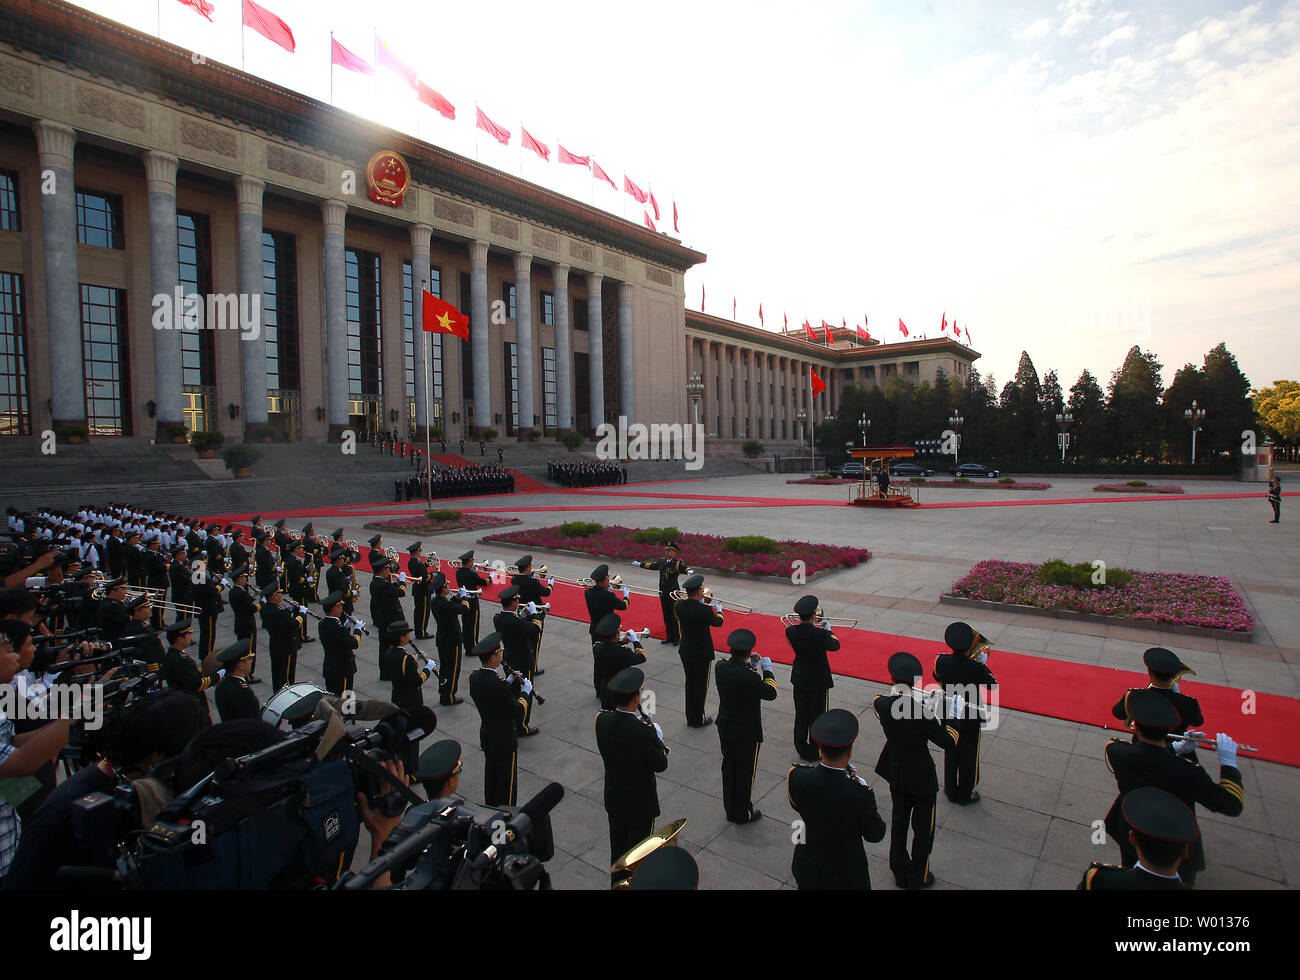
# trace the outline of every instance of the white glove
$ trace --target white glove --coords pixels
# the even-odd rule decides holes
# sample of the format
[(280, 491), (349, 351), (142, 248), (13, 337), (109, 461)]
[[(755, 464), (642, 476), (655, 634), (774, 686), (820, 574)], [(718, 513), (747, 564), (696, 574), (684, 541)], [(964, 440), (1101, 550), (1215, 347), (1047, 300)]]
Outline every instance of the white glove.
[(761, 657), (761, 669), (765, 672), (770, 672), (772, 667), (772, 662), (770, 657)]
[(458, 591), (459, 597), (463, 598), (467, 597), (467, 591), (465, 587), (461, 586)]
[(961, 719), (965, 718), (967, 704), (965, 698), (960, 694), (954, 694), (952, 700), (952, 717), (955, 719)]
[(1172, 743), (1172, 749), (1179, 755), (1194, 755), (1197, 745), (1194, 739), (1180, 739)]
[(226, 669), (219, 669), (217, 672), (217, 676), (219, 680), (224, 678), (227, 672)]
[(300, 613), (304, 614), (308, 611), (306, 605), (298, 605), (297, 610)]
[(405, 572), (401, 572), (398, 577), (398, 579), (401, 583), (406, 584), (407, 582), (407, 576)]
[(524, 677), (522, 684), (522, 691), (525, 695), (531, 693), (533, 689), (533, 685), (531, 681)]
[(663, 739), (663, 734), (661, 726), (657, 723), (652, 723), (657, 736), (661, 742)]
[(1171, 690), (1176, 693), (1180, 693), (1180, 690), (1178, 681), (1175, 681), (1171, 686)]
[(528, 611), (531, 615), (538, 615), (538, 609), (534, 601), (530, 601), (526, 607)]
[(988, 658), (987, 650), (980, 652), (976, 657), (976, 662), (981, 664), (985, 664)]
[(549, 576), (546, 581), (548, 587), (553, 587), (556, 580), (554, 576)]
[(633, 559), (632, 564), (636, 567), (641, 567), (642, 562)]
[(635, 642), (639, 641), (640, 637), (635, 629), (626, 630), (626, 638), (630, 641)]
[(425, 668), (434, 673), (438, 673), (438, 665), (436, 661), (432, 659), (425, 659)]
[(712, 607), (715, 613), (721, 615), (723, 611), (722, 605), (719, 603), (715, 603)]
[(1216, 751), (1220, 765), (1236, 767), (1238, 743), (1225, 733), (1218, 733), (1216, 737)]
[(624, 586), (621, 591), (622, 596), (624, 600), (629, 600), (630, 596), (630, 587)]

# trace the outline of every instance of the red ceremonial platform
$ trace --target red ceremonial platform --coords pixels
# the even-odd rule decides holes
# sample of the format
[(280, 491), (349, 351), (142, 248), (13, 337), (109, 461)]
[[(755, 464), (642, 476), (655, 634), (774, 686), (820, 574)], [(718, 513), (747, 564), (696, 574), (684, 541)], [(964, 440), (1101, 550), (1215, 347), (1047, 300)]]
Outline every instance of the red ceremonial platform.
[(906, 446), (881, 446), (856, 449), (851, 452), (852, 458), (863, 460), (863, 475), (861, 483), (852, 488), (848, 505), (853, 506), (892, 508), (913, 508), (921, 506), (919, 499), (919, 488), (912, 484), (895, 485), (891, 484), (885, 494), (881, 494), (877, 483), (870, 479), (871, 471), (885, 468), (887, 460), (913, 457), (916, 450)]

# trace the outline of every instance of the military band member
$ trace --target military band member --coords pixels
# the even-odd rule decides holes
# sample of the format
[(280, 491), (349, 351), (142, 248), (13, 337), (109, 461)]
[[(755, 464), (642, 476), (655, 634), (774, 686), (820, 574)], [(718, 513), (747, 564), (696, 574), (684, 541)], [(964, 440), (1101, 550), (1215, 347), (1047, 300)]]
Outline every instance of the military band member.
[(410, 557), (408, 561), (408, 574), (412, 587), (412, 594), (414, 601), (413, 625), (416, 639), (429, 639), (428, 624), (430, 613), (430, 566), (424, 559), (421, 542), (417, 541), (407, 547)]
[(141, 538), (139, 531), (133, 530), (126, 534), (125, 562), (127, 579), (130, 586), (137, 588), (143, 588), (145, 583), (144, 558), (144, 549), (140, 546)]
[[(1198, 700), (1179, 691), (1179, 680), (1185, 674), (1196, 674), (1170, 650), (1160, 647), (1152, 647), (1145, 651), (1143, 660), (1148, 672), (1149, 684), (1145, 690), (1157, 691), (1173, 705), (1179, 716), (1178, 724), (1171, 730), (1180, 735), (1190, 729), (1198, 729), (1205, 723)], [(1112, 709), (1113, 716), (1124, 723), (1132, 722), (1126, 705), (1130, 695), (1139, 689), (1129, 689)]]
[(120, 637), (130, 622), (131, 617), (126, 608), (128, 584), (124, 578), (118, 578), (104, 584), (104, 597), (100, 602), (96, 621), (105, 641), (111, 642)]
[(634, 565), (650, 570), (659, 572), (659, 587), (661, 610), (665, 625), (666, 637), (660, 643), (676, 645), (680, 640), (679, 628), (674, 611), (675, 601), (670, 594), (679, 590), (679, 577), (690, 573), (686, 563), (679, 558), (679, 544), (675, 541), (669, 540), (664, 543), (664, 557), (644, 563), (633, 561)]
[(188, 614), (183, 613), (181, 607), (195, 605), (193, 590), (193, 583), (194, 574), (190, 567), (187, 547), (182, 543), (172, 549), (171, 560), (167, 570), (173, 607), (177, 608), (177, 618)]
[(105, 551), (108, 567), (108, 574), (112, 577), (125, 579), (127, 573), (126, 558), (126, 545), (120, 524), (113, 524), (109, 530), (110, 535), (105, 544)]
[(530, 681), (515, 673), (504, 679), (497, 672), (502, 663), (503, 649), (499, 635), (491, 632), (475, 645), (473, 652), (479, 658), (481, 667), (471, 673), (469, 682), (471, 698), (480, 716), (480, 745), (485, 757), (485, 773), (484, 804), (488, 806), (515, 806), (517, 793), (517, 728), (527, 709), (526, 695), (533, 689)]
[(367, 556), (368, 563), (373, 573), (376, 569), (380, 560), (387, 560), (382, 543), (382, 537), (379, 533), (369, 539), (370, 550)]
[(255, 542), (254, 551), (254, 582), (259, 592), (264, 592), (274, 582), (279, 582), (279, 572), (277, 568), (279, 561), (277, 553), (272, 550), (267, 534), (260, 528), (256, 528), (253, 533)]
[[(503, 610), (493, 618), (494, 631), (500, 636), (503, 647), (503, 660), (508, 670), (516, 672), (531, 680), (536, 660), (536, 646), (541, 634), (541, 625), (535, 618), (524, 618), (519, 615), (520, 603), (519, 587), (512, 585), (502, 590), (498, 597)], [(537, 734), (541, 728), (530, 725), (533, 698), (530, 692), (525, 695), (526, 709), (517, 731), (519, 738)]]
[(794, 746), (799, 759), (809, 763), (816, 763), (820, 755), (808, 735), (812, 722), (829, 708), (829, 689), (834, 686), (827, 653), (840, 650), (840, 643), (828, 626), (818, 624), (816, 619), (820, 604), (816, 596), (802, 596), (795, 604), (794, 609), (801, 622), (786, 628), (785, 635), (794, 653), (791, 675), (792, 695), (794, 706)]
[(164, 649), (157, 630), (151, 627), (152, 605), (146, 592), (126, 600), (125, 607), (129, 620), (116, 641), (121, 645), (135, 645), (137, 657), (146, 661), (148, 672), (161, 672), (164, 653)]
[(268, 632), (268, 647), (272, 668), (272, 690), (277, 691), (284, 686), (295, 682), (297, 652), (301, 647), (300, 628), (303, 614), (299, 605), (285, 600), (283, 589), (277, 579), (269, 584), (262, 594), (263, 604), (261, 614), (263, 628)]
[[(378, 625), (405, 620), (401, 600), (406, 594), (405, 585), (393, 578), (393, 565), (386, 559), (381, 559), (375, 566), (375, 572), (370, 583), (370, 607), (371, 621)], [(381, 656), (384, 645), (381, 632)]]
[[(283, 561), (285, 587), (288, 594), (295, 604), (305, 608), (308, 601), (311, 584), (307, 579), (313, 575), (310, 564), (305, 560), (305, 548), (302, 541), (289, 539)], [(307, 635), (306, 622), (307, 618), (304, 613), (300, 618), (300, 643), (315, 642), (315, 637)]]
[(210, 710), (206, 690), (217, 683), (221, 675), (206, 675), (186, 650), (192, 645), (194, 629), (191, 620), (177, 620), (165, 630), (169, 646), (162, 656), (161, 667), (162, 679), (169, 687), (184, 691), (194, 696), (201, 706), (210, 724)]
[[(160, 537), (156, 533), (148, 540), (143, 558), (144, 587), (157, 592), (164, 598), (170, 583), (168, 572), (168, 561), (161, 549)], [(159, 601), (153, 605), (153, 625), (155, 629), (162, 629), (164, 625), (164, 605)]]
[(683, 847), (661, 847), (648, 856), (638, 864), (629, 883), (630, 890), (694, 891), (698, 889), (699, 871), (697, 861)]
[(434, 574), (430, 587), (433, 594), (431, 605), (436, 631), (436, 645), (440, 667), (439, 690), (439, 703), (444, 706), (462, 705), (464, 699), (456, 695), (462, 664), (462, 614), (468, 603), (454, 594), (444, 573), (440, 572)]
[(325, 563), (325, 549), (321, 542), (315, 535), (314, 524), (310, 522), (301, 529), (306, 559), (309, 565), (311, 580), (309, 584), (309, 601), (319, 601), (321, 581)]
[(231, 569), (243, 566), (248, 566), (250, 561), (250, 553), (242, 538), (243, 530), (230, 524), (226, 529), (230, 536), (230, 543), (227, 549), (227, 557), (228, 565)]
[[(958, 736), (954, 747), (945, 750), (944, 790), (947, 798), (958, 806), (979, 802), (980, 794), (975, 791), (979, 777), (979, 751), (980, 733), (984, 723), (984, 688), (997, 686), (997, 680), (987, 666), (987, 650), (978, 648), (976, 633), (967, 623), (957, 622), (949, 625), (945, 632), (945, 641), (952, 653), (937, 656), (934, 671), (934, 678), (949, 693), (963, 692), (965, 708), (964, 717), (951, 719)], [(972, 702), (964, 692), (976, 691), (978, 697)]]
[[(1131, 867), (1139, 858), (1129, 839), (1129, 827), (1123, 819), (1121, 803), (1124, 795), (1141, 786), (1153, 786), (1170, 792), (1193, 810), (1198, 803), (1211, 811), (1237, 817), (1244, 810), (1244, 792), (1241, 774), (1237, 766), (1237, 743), (1227, 735), (1219, 734), (1216, 739), (1216, 750), (1220, 764), (1220, 778), (1217, 784), (1203, 768), (1181, 757), (1183, 753), (1195, 751), (1195, 743), (1187, 740), (1174, 743), (1174, 753), (1168, 752), (1166, 736), (1180, 721), (1177, 709), (1160, 691), (1140, 690), (1128, 696), (1128, 710), (1134, 724), (1135, 741), (1112, 740), (1105, 749), (1106, 763), (1116, 778), (1118, 794), (1105, 819), (1106, 833), (1119, 844), (1124, 867)], [(1196, 875), (1206, 866), (1202, 841), (1198, 839), (1191, 845), (1191, 852), (1180, 873), (1188, 887), (1193, 887)]]
[(341, 546), (333, 547), (328, 557), (330, 565), (325, 574), (326, 584), (329, 593), (341, 593), (343, 597), (343, 614), (350, 616), (354, 611), (352, 590), (353, 584), (353, 577), (350, 568), (346, 563), (346, 550)]
[(653, 832), (655, 819), (660, 813), (655, 774), (667, 771), (669, 751), (663, 742), (662, 729), (640, 713), (640, 694), (644, 681), (644, 673), (636, 667), (628, 667), (613, 677), (608, 683), (608, 692), (618, 708), (600, 712), (595, 721), (596, 742), (605, 767), (603, 798), (610, 829), (611, 865), (636, 844)]
[(459, 777), (463, 769), (461, 744), (453, 739), (444, 739), (433, 744), (420, 753), (416, 775), (424, 790), (427, 800), (451, 798), (457, 791), (459, 784)]
[[(554, 578), (540, 579), (534, 571), (532, 555), (525, 555), (520, 557), (516, 565), (519, 572), (512, 577), (512, 584), (519, 588), (520, 605), (527, 606), (530, 602), (539, 607), (545, 605), (553, 590)], [(536, 616), (542, 631), (537, 640), (536, 666), (530, 677), (545, 673), (540, 667), (540, 649), (545, 629), (547, 614), (546, 610), (540, 608)]]
[(318, 628), (323, 654), (322, 670), (325, 688), (331, 694), (341, 697), (352, 687), (356, 669), (355, 651), (360, 647), (361, 627), (348, 628), (342, 620), (344, 593), (336, 591), (326, 596), (322, 603), (324, 615)]
[(596, 626), (597, 640), (593, 647), (594, 669), (594, 684), (603, 710), (613, 710), (617, 708), (614, 698), (608, 691), (608, 682), (624, 669), (646, 663), (643, 646), (634, 629), (628, 632), (626, 640), (620, 640), (621, 620), (617, 614), (610, 612)]
[[(412, 629), (404, 620), (389, 622), (384, 629), (384, 650), (380, 657), (380, 679), (390, 682), (392, 690), (391, 702), (411, 714), (424, 707), (422, 687), (429, 677), (436, 675), (438, 665), (407, 646), (411, 641)], [(414, 771), (418, 764), (418, 743), (408, 740), (403, 746), (402, 761), (409, 771)]]
[[(884, 732), (886, 741), (874, 771), (889, 783), (892, 802), (890, 864), (897, 887), (918, 890), (931, 886), (935, 879), (928, 867), (933, 845), (938, 788), (936, 768), (928, 747), (931, 742), (946, 751), (954, 747), (959, 737), (956, 728), (941, 721), (940, 690), (925, 701), (914, 693), (913, 686), (922, 675), (922, 664), (913, 654), (899, 651), (890, 657), (887, 666), (893, 686), (891, 693), (874, 698), (873, 708)], [(908, 824), (912, 828), (912, 848), (908, 855)]]
[(199, 629), (199, 660), (205, 660), (214, 650), (218, 617), (225, 605), (221, 595), (221, 571), (209, 561), (205, 567), (196, 570), (198, 580), (192, 585), (192, 599), (198, 610), (197, 617)]
[[(272, 541), (275, 551), (281, 563), (284, 564), (294, 540), (285, 529), (287, 522), (287, 518), (281, 518), (274, 523), (274, 530)], [(287, 583), (282, 583), (287, 589)]]
[(1075, 890), (1183, 890), (1187, 888), (1178, 872), (1179, 867), (1190, 855), (1190, 846), (1199, 839), (1199, 831), (1193, 811), (1174, 795), (1155, 787), (1140, 787), (1125, 794), (1121, 803), (1121, 816), (1129, 828), (1129, 843), (1138, 856), (1133, 867), (1125, 868), (1093, 862)]
[(680, 630), (679, 656), (682, 662), (685, 676), (685, 710), (688, 727), (701, 728), (713, 724), (713, 718), (704, 714), (709, 682), (709, 668), (715, 657), (711, 628), (724, 625), (721, 604), (714, 604), (711, 608), (703, 599), (704, 577), (697, 574), (685, 580), (683, 585), (688, 597), (677, 602), (674, 611)]
[(233, 584), (230, 591), (230, 605), (233, 615), (233, 629), (236, 639), (248, 639), (253, 658), (249, 674), (249, 681), (254, 684), (261, 683), (256, 674), (256, 658), (258, 649), (257, 614), (262, 608), (260, 592), (250, 589), (248, 581), (248, 567), (243, 565), (232, 568), (230, 575)]
[(218, 652), (215, 657), (225, 670), (225, 675), (216, 686), (214, 696), (221, 723), (242, 718), (256, 719), (261, 717), (262, 707), (248, 680), (253, 658), (248, 640), (240, 640)]
[(630, 600), (630, 589), (626, 586), (619, 592), (613, 591), (610, 586), (610, 573), (608, 564), (601, 564), (592, 570), (591, 578), (594, 584), (584, 590), (584, 599), (589, 615), (589, 632), (593, 645), (596, 641), (596, 625), (611, 612), (619, 612), (629, 608)]
[(759, 751), (762, 741), (761, 702), (775, 700), (778, 694), (770, 658), (755, 655), (756, 636), (748, 629), (737, 629), (727, 637), (730, 659), (719, 660), (715, 667), (719, 705), (717, 719), (717, 729), (721, 744), (722, 760), (723, 802), (728, 821), (741, 824), (761, 819), (761, 812), (753, 807), (752, 795)]
[(225, 573), (229, 567), (227, 556), (228, 550), (220, 536), (220, 528), (215, 523), (206, 527), (203, 548), (206, 555), (207, 567), (210, 575), (219, 576)]
[(463, 644), (466, 649), (471, 649), (477, 644), (480, 618), (479, 592), (491, 584), (489, 580), (480, 576), (473, 565), (474, 551), (470, 550), (459, 556), (460, 566), (455, 569), (455, 582), (458, 589), (463, 590), (462, 597), (466, 599), (467, 603), (462, 614), (462, 630)]

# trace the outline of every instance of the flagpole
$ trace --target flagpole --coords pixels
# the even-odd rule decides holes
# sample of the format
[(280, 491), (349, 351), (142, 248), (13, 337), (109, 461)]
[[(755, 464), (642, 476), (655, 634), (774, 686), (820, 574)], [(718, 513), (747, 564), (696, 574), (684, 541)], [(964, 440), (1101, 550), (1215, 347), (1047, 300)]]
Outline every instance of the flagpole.
[[(429, 362), (430, 356), (428, 335), (423, 330), (423, 311), (421, 317), (420, 327), (423, 335), (422, 340), (422, 364), (424, 376), (425, 407), (424, 416), (424, 422), (426, 441), (425, 465), (429, 467), (431, 460), (430, 426), (429, 419), (431, 390), (429, 384)], [(428, 509), (432, 509), (431, 484), (431, 479), (426, 479), (426, 488)], [(428, 279), (423, 277), (421, 291), (421, 310), (423, 310), (423, 296), (427, 288)]]
[[(814, 393), (810, 399), (809, 423), (810, 421), (810, 467), (809, 474), (813, 475), (815, 468), (815, 417), (816, 413), (815, 404), (816, 395)], [(812, 387), (812, 376), (813, 368), (810, 362), (809, 367), (809, 388), (811, 393)]]
[(157, 0), (156, 12), (157, 18), (157, 35), (160, 40), (161, 38), (161, 0)]
[(331, 45), (330, 58), (331, 56), (330, 70), (330, 102), (331, 106), (335, 106), (334, 93), (334, 54), (333, 50), (334, 34), (331, 30), (330, 35)]

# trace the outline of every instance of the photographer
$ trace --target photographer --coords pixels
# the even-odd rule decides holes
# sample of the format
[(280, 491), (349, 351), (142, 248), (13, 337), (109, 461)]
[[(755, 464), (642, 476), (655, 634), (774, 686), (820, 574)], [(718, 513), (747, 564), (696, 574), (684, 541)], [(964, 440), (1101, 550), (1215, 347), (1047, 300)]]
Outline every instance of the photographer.
[[(161, 804), (170, 799), (171, 789), (165, 785), (173, 763), (206, 720), (194, 698), (180, 691), (158, 691), (131, 703), (119, 718), (109, 739), (107, 757), (67, 778), (25, 824), (23, 837), (3, 886), (7, 889), (26, 889), (68, 887), (56, 874), (64, 865), (111, 867), (103, 855), (88, 852), (86, 835), (79, 832), (77, 801), (93, 793), (112, 794), (125, 783), (132, 783), (134, 794), (128, 821), (131, 829), (147, 825)], [(150, 785), (141, 785), (145, 777), (152, 777)]]

